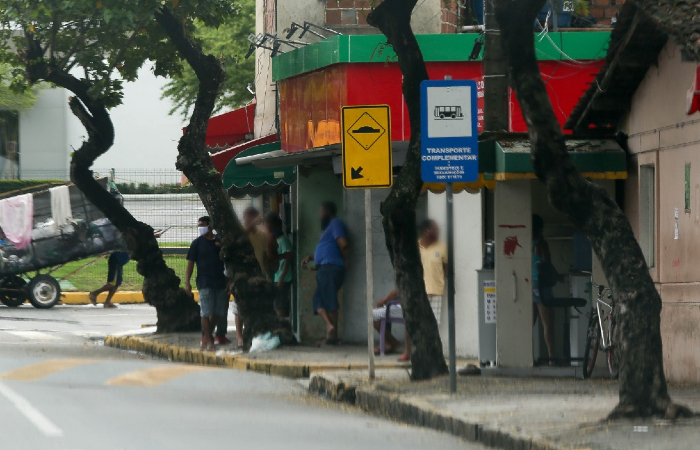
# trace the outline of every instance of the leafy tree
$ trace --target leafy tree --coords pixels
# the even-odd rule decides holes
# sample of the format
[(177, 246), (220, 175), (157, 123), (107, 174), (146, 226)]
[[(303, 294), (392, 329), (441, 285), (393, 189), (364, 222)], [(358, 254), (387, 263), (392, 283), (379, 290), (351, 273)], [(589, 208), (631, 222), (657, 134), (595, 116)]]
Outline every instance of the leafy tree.
[[(95, 159), (106, 152), (114, 143), (114, 130), (108, 109), (121, 103), (123, 82), (135, 80), (139, 69), (147, 59), (155, 60), (155, 75), (180, 74), (183, 65), (153, 18), (162, 2), (154, 0), (125, 0), (118, 2), (107, 2), (83, 0), (0, 0), (0, 61), (13, 67), (24, 67), (24, 78), (12, 80), (14, 87), (19, 89), (44, 81), (71, 91), (74, 95), (69, 101), (70, 108), (86, 128), (87, 138), (73, 154), (70, 167), (71, 179), (92, 203), (96, 205), (122, 233), (133, 259), (137, 261), (137, 269), (144, 278), (143, 294), (147, 302), (157, 308), (159, 332), (194, 329), (199, 327), (198, 304), (179, 287), (180, 281), (173, 270), (166, 265), (150, 226), (137, 221), (115, 198), (97, 184), (90, 169)], [(233, 9), (226, 2), (202, 1), (194, 8), (190, 6), (184, 19), (190, 29), (195, 18), (215, 26), (222, 17), (228, 17)]]
[[(609, 418), (661, 416), (672, 418), (692, 414), (687, 408), (672, 403), (664, 374), (660, 323), (661, 299), (652, 279), (643, 255), (626, 216), (602, 188), (583, 178), (567, 152), (563, 135), (542, 80), (535, 54), (532, 23), (546, 0), (495, 0), (496, 16), (502, 35), (502, 52), (507, 64), (508, 82), (515, 92), (527, 124), (531, 143), (531, 159), (537, 177), (546, 185), (550, 203), (565, 214), (576, 227), (586, 234), (601, 264), (616, 301), (617, 335), (620, 353), (619, 403)], [(655, 3), (651, 0), (644, 3)]]
[[(185, 62), (193, 69), (200, 83), (187, 131), (179, 142), (176, 167), (183, 171), (197, 191), (221, 238), (221, 252), (245, 328), (244, 336), (248, 341), (257, 333), (280, 328), (280, 323), (273, 311), (272, 302), (276, 292), (272, 283), (266, 280), (255, 258), (250, 241), (237, 218), (205, 146), (207, 124), (225, 74), (217, 57), (204, 54), (193, 39), (197, 24), (216, 28), (241, 10), (231, 0), (203, 0), (188, 2), (157, 0), (128, 0), (106, 3), (83, 0), (0, 0), (0, 61), (25, 68), (25, 80), (15, 80), (18, 84), (45, 81), (70, 90), (75, 95), (68, 101), (71, 110), (86, 128), (87, 138), (73, 155), (71, 162), (71, 179), (92, 203), (96, 205), (122, 233), (140, 274), (144, 276), (144, 299), (156, 308), (158, 315), (158, 332), (199, 329), (199, 309), (194, 301), (180, 286), (180, 280), (164, 261), (151, 227), (138, 221), (113, 197), (97, 185), (90, 169), (95, 160), (114, 144), (114, 130), (108, 109), (122, 103), (123, 81), (133, 81), (146, 60), (155, 61), (154, 74), (164, 76), (182, 75)], [(293, 338), (289, 329), (282, 334), (283, 342)], [(10, 40), (17, 51), (11, 51)]]
[(412, 367), (411, 377), (415, 380), (426, 379), (446, 374), (448, 370), (444, 356), (437, 323), (427, 297), (418, 243), (415, 208), (423, 185), (420, 167), (421, 130), (420, 83), (429, 78), (420, 48), (410, 25), (411, 15), (418, 0), (385, 0), (368, 15), (367, 22), (383, 32), (398, 58), (398, 63), (403, 76), (403, 94), (408, 109), (411, 128), (411, 135), (405, 162), (399, 175), (381, 209), (386, 242), (395, 272), (396, 284), (402, 303), (407, 331), (411, 339), (412, 347), (411, 361)]
[[(193, 36), (193, 41), (201, 47), (204, 53), (216, 55), (220, 58), (227, 72), (215, 104), (214, 113), (227, 109), (234, 109), (244, 105), (251, 100), (252, 96), (247, 89), (248, 84), (254, 82), (255, 72), (255, 58), (244, 59), (249, 47), (248, 36), (255, 31), (255, 0), (240, 0), (237, 6), (239, 10), (236, 15), (223, 22), (218, 28), (198, 24)], [(199, 82), (193, 69), (187, 65), (180, 75), (176, 75), (163, 87), (163, 98), (168, 98), (176, 104), (170, 114), (178, 112), (186, 119), (194, 104), (199, 87)]]
[(172, 9), (164, 7), (157, 11), (156, 18), (181, 56), (193, 70), (198, 80), (197, 94), (190, 120), (185, 133), (179, 142), (177, 168), (185, 174), (197, 191), (221, 238), (221, 256), (225, 262), (232, 292), (237, 304), (239, 314), (244, 325), (243, 336), (248, 344), (255, 335), (269, 330), (276, 332), (283, 343), (293, 343), (295, 339), (288, 324), (284, 327), (273, 310), (273, 301), (277, 291), (275, 285), (265, 277), (255, 257), (251, 242), (235, 213), (218, 173), (214, 166), (205, 143), (207, 125), (224, 78), (224, 71), (220, 61), (210, 54), (205, 54), (183, 25), (182, 12), (176, 7)]
[(36, 100), (36, 94), (35, 90), (23, 90), (17, 89), (18, 86), (13, 86), (13, 78), (18, 75), (15, 68), (8, 64), (4, 63), (0, 63), (0, 109), (8, 110), (17, 112), (29, 109), (33, 106)]

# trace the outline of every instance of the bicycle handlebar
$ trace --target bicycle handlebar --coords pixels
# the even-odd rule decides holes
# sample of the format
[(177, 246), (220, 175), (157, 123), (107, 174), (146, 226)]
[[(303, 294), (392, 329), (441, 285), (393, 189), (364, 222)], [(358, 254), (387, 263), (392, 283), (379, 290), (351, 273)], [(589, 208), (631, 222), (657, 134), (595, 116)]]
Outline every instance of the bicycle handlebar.
[(611, 292), (610, 288), (609, 288), (604, 285), (597, 285), (593, 279), (593, 273), (590, 271), (577, 270), (575, 271), (571, 271), (571, 273), (576, 274), (589, 275), (591, 278), (591, 285), (599, 290), (599, 294), (602, 295), (606, 290)]

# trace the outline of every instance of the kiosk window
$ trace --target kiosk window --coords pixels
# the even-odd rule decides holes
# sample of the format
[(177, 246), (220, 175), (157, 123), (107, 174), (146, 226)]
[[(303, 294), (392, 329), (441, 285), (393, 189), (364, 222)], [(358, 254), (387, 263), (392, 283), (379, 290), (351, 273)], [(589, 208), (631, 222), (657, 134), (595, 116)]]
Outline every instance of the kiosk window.
[(655, 195), (655, 165), (641, 165), (639, 175), (640, 183), (640, 245), (648, 265), (651, 269), (655, 264), (655, 231), (656, 226)]

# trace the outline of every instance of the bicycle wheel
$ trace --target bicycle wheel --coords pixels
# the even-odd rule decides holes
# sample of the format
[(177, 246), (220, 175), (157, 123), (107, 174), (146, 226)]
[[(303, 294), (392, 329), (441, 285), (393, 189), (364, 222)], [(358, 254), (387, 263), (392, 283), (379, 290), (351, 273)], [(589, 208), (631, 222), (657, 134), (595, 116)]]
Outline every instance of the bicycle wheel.
[(598, 316), (593, 312), (589, 320), (586, 345), (584, 353), (583, 370), (583, 378), (585, 379), (591, 376), (595, 367), (596, 360), (600, 342), (601, 332), (598, 320)]
[(619, 354), (616, 343), (615, 345), (616, 340), (614, 336), (615, 329), (615, 325), (614, 320), (610, 326), (610, 339), (611, 343), (606, 351), (607, 355), (607, 360), (608, 368), (610, 373), (613, 378), (618, 378), (619, 374)]

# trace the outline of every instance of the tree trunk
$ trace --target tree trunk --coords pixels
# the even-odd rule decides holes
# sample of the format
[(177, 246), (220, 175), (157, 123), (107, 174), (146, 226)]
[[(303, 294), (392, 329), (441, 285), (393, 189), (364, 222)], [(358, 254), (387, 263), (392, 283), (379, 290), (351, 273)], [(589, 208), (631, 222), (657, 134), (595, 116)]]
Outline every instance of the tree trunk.
[(194, 109), (185, 133), (178, 143), (177, 168), (183, 171), (198, 193), (221, 240), (221, 257), (225, 262), (231, 287), (244, 328), (243, 333), (245, 341), (249, 344), (253, 337), (268, 331), (276, 332), (283, 343), (293, 343), (294, 338), (289, 327), (284, 327), (274, 312), (273, 301), (277, 293), (275, 285), (265, 277), (255, 257), (251, 242), (234, 211), (227, 192), (206, 148), (205, 139), (209, 118), (212, 113), (219, 90), (226, 74), (220, 63), (213, 55), (206, 55), (187, 35), (181, 21), (176, 18), (168, 8), (163, 8), (155, 17), (181, 55), (193, 69), (200, 83)]
[(422, 54), (410, 24), (411, 16), (417, 0), (386, 0), (369, 14), (367, 20), (369, 24), (379, 29), (386, 37), (398, 57), (398, 63), (403, 75), (403, 93), (408, 109), (411, 128), (411, 135), (405, 163), (389, 195), (381, 207), (386, 243), (395, 270), (396, 284), (402, 304), (406, 326), (413, 347), (411, 358), (412, 371), (411, 376), (413, 380), (422, 380), (446, 374), (448, 370), (445, 360), (437, 323), (426, 293), (418, 242), (415, 208), (423, 185), (420, 172), (421, 123), (420, 112), (420, 82), (429, 79)]
[(565, 214), (580, 231), (586, 234), (601, 264), (617, 304), (616, 311), (620, 360), (619, 405), (610, 413), (610, 418), (664, 416), (671, 418), (689, 413), (686, 408), (672, 404), (664, 375), (660, 326), (661, 299), (654, 285), (643, 255), (627, 218), (603, 188), (584, 179), (576, 168), (566, 149), (564, 138), (545, 89), (535, 55), (532, 23), (545, 0), (496, 0), (496, 16), (502, 32), (504, 55), (507, 61), (509, 82), (515, 92), (528, 127), (531, 144), (531, 159), (537, 177), (546, 184), (550, 203)]
[(90, 84), (67, 73), (48, 66), (41, 58), (41, 47), (29, 39), (26, 68), (28, 79), (32, 82), (44, 80), (69, 90), (76, 96), (69, 100), (70, 109), (80, 120), (86, 129), (88, 137), (74, 153), (71, 161), (70, 172), (71, 181), (78, 187), (88, 200), (98, 208), (120, 231), (127, 245), (131, 258), (137, 262), (137, 271), (144, 277), (143, 292), (145, 301), (156, 308), (158, 320), (157, 333), (163, 333), (181, 331), (195, 331), (200, 329), (199, 308), (195, 300), (179, 287), (180, 281), (175, 272), (166, 265), (151, 227), (137, 220), (108, 192), (97, 183), (90, 168), (97, 157), (102, 156), (114, 143), (114, 129), (109, 113), (101, 101), (93, 99), (89, 92)]

